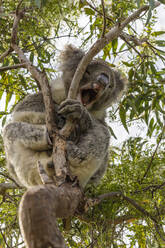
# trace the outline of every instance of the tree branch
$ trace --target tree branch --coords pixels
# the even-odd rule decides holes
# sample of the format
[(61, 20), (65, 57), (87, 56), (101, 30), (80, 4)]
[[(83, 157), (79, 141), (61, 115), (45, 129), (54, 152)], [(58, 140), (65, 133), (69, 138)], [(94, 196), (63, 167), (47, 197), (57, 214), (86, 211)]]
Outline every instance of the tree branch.
[(140, 182), (142, 183), (144, 179), (147, 175), (151, 167), (156, 154), (159, 147), (161, 141), (163, 137), (165, 130), (165, 126), (164, 124), (162, 131), (162, 133), (161, 134), (158, 142), (154, 152), (151, 158), (150, 163), (149, 163), (145, 172)]
[[(147, 38), (139, 39), (136, 37), (128, 34), (122, 31), (120, 35), (118, 36), (127, 43), (141, 58), (142, 56), (135, 47), (136, 46), (140, 46), (145, 42), (147, 41)], [(104, 14), (106, 13), (104, 11), (103, 13), (98, 10), (98, 9), (93, 6), (87, 1), (86, 1), (89, 6), (101, 16), (103, 16), (103, 18), (105, 18), (109, 21), (113, 23), (115, 22), (108, 16)], [(156, 2), (155, 7), (159, 6), (161, 4), (158, 2)], [(130, 41), (134, 42), (135, 46), (131, 45), (129, 41)], [(105, 24), (105, 21), (104, 22)]]
[[(23, 19), (24, 14), (24, 10), (19, 10), (17, 6), (17, 9), (13, 25), (11, 39), (11, 46), (12, 48), (18, 55), (20, 62), (21, 63), (25, 64), (25, 66), (30, 72), (33, 78), (40, 84), (42, 91), (45, 105), (46, 113), (46, 123), (49, 133), (51, 134), (57, 131), (56, 125), (55, 125), (57, 118), (55, 115), (54, 107), (49, 84), (45, 71), (42, 72), (40, 71), (34, 66), (32, 64), (26, 57), (23, 52), (19, 47), (17, 44), (17, 35), (19, 22), (22, 17)], [(20, 4), (22, 2), (21, 0)]]
[(24, 238), (26, 241), (27, 248), (39, 248), (44, 247), (61, 248), (65, 247), (63, 238), (60, 232), (56, 223), (56, 218), (67, 218), (74, 215), (76, 209), (82, 197), (81, 190), (77, 187), (73, 187), (72, 184), (64, 184), (60, 187), (57, 188), (55, 185), (51, 184), (43, 185), (35, 186), (28, 190), (24, 195), (21, 200), (20, 207), (20, 217), (21, 223), (20, 223)]
[(102, 7), (103, 17), (103, 28), (101, 36), (102, 39), (104, 37), (106, 29), (106, 18), (105, 11), (104, 0), (101, 0)]
[(26, 63), (21, 63), (23, 64), (15, 64), (17, 65), (8, 66), (0, 67), (0, 72), (1, 72), (14, 69), (22, 68), (26, 68)]
[(13, 49), (11, 47), (3, 53), (0, 57), (0, 61), (1, 61), (13, 51)]
[(0, 194), (5, 191), (9, 189), (18, 189), (21, 188), (19, 189), (23, 188), (14, 183), (0, 183)]

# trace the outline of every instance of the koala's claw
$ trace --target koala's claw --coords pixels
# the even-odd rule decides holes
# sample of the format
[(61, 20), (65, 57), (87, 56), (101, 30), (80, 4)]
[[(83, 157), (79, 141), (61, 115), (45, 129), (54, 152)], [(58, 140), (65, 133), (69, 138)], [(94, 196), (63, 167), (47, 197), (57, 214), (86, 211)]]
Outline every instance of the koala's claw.
[(66, 118), (75, 119), (80, 119), (82, 115), (83, 111), (83, 107), (79, 101), (78, 100), (69, 99), (65, 100), (65, 101), (61, 103), (59, 108), (58, 113), (62, 115)]

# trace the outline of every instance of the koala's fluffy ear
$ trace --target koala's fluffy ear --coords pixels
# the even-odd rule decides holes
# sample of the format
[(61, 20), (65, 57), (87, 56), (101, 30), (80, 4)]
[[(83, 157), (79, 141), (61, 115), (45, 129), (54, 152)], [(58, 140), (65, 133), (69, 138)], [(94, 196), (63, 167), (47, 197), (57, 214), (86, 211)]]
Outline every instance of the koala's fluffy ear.
[(61, 63), (60, 68), (62, 72), (68, 71), (69, 70), (73, 71), (73, 70), (75, 71), (80, 61), (85, 54), (84, 51), (70, 44), (68, 46), (67, 44), (62, 52), (61, 51), (60, 57), (60, 61)]
[(75, 47), (72, 45), (67, 45), (63, 51), (61, 52), (60, 59), (60, 66), (59, 68), (62, 72), (62, 77), (65, 87), (66, 93), (67, 95), (72, 79), (74, 74), (80, 61), (85, 54), (83, 50), (80, 49)]

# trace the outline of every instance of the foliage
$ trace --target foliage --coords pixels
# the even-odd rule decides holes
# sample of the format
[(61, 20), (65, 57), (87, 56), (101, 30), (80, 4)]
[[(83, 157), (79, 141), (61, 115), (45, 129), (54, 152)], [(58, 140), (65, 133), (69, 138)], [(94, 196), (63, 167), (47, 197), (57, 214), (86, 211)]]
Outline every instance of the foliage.
[[(129, 84), (127, 93), (120, 103), (118, 107), (114, 106), (110, 110), (110, 120), (121, 122), (128, 133), (131, 126), (138, 120), (138, 125), (147, 127), (146, 138), (130, 138), (119, 147), (111, 147), (108, 170), (101, 184), (96, 188), (90, 186), (86, 190), (86, 195), (95, 196), (113, 191), (119, 191), (134, 200), (160, 223), (164, 225), (165, 154), (164, 149), (164, 118), (165, 112), (164, 108), (165, 59), (165, 44), (164, 40), (165, 31), (154, 29), (159, 13), (159, 9), (153, 9), (155, 0), (146, 0), (104, 1), (105, 13), (103, 11), (101, 1), (65, 0), (61, 1), (53, 0), (23, 0), (23, 5), (26, 9), (26, 16), (21, 22), (19, 28), (19, 44), (31, 62), (41, 69), (45, 69), (49, 78), (53, 78), (58, 74), (57, 59), (61, 42), (73, 42), (86, 49), (90, 47), (92, 42), (101, 37), (104, 24), (106, 33), (114, 24), (118, 25), (136, 9), (145, 4), (150, 4), (149, 11), (138, 20), (127, 26), (124, 30), (127, 36), (121, 36), (110, 43), (104, 48), (100, 55), (104, 59), (113, 67), (116, 66), (128, 75)], [(94, 207), (83, 216), (72, 219), (72, 229), (68, 232), (64, 229), (63, 224), (59, 222), (60, 227), (64, 234), (68, 247), (124, 247), (148, 247), (164, 247), (163, 241), (156, 229), (152, 220), (121, 197), (104, 200), (100, 205)], [(27, 70), (22, 67), (17, 69), (1, 70), (2, 67), (19, 65), (18, 56), (13, 52), (1, 60), (0, 77), (0, 117), (2, 125), (4, 125), (15, 104), (27, 94), (38, 90), (38, 85), (31, 77)], [(17, 213), (18, 205), (23, 189), (1, 189), (3, 183), (13, 183), (7, 173), (5, 166), (5, 158), (2, 139), (0, 140), (0, 247), (24, 247), (18, 226)], [(0, 30), (1, 34), (0, 55), (10, 48), (10, 40), (14, 13), (19, 1), (0, 1)], [(115, 131), (110, 127), (111, 134), (116, 137)], [(103, 14), (108, 17), (105, 26)], [(154, 139), (154, 143), (150, 138)]]

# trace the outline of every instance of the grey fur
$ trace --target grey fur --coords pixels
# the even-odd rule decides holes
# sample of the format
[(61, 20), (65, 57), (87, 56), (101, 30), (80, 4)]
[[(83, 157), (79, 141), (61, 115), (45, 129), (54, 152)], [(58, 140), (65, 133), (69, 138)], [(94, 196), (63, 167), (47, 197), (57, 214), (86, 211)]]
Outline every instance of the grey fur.
[[(89, 64), (82, 80), (81, 79), (77, 100), (65, 100), (73, 76), (79, 62), (84, 55), (83, 51), (70, 45), (62, 52), (61, 59), (61, 64), (60, 68), (62, 72), (62, 77), (50, 82), (52, 92), (52, 96), (55, 102), (55, 109), (58, 113), (58, 119), (57, 124), (59, 129), (63, 127), (66, 119), (73, 119), (76, 123), (75, 128), (67, 141), (67, 146), (66, 153), (71, 173), (77, 176), (83, 188), (89, 182), (98, 182), (103, 175), (107, 167), (109, 142), (110, 136), (105, 121), (105, 113), (107, 108), (119, 98), (121, 97), (126, 85), (126, 80), (122, 78), (120, 73), (110, 68), (108, 64), (101, 60), (94, 60)], [(17, 105), (13, 114), (12, 121), (4, 127), (3, 136), (8, 168), (10, 173), (18, 184), (28, 187), (42, 183), (37, 168), (37, 160), (43, 164), (46, 171), (49, 176), (54, 176), (54, 169), (50, 165), (52, 161), (51, 155), (52, 149), (46, 128), (45, 121), (45, 109), (42, 94), (38, 94), (30, 95)]]

